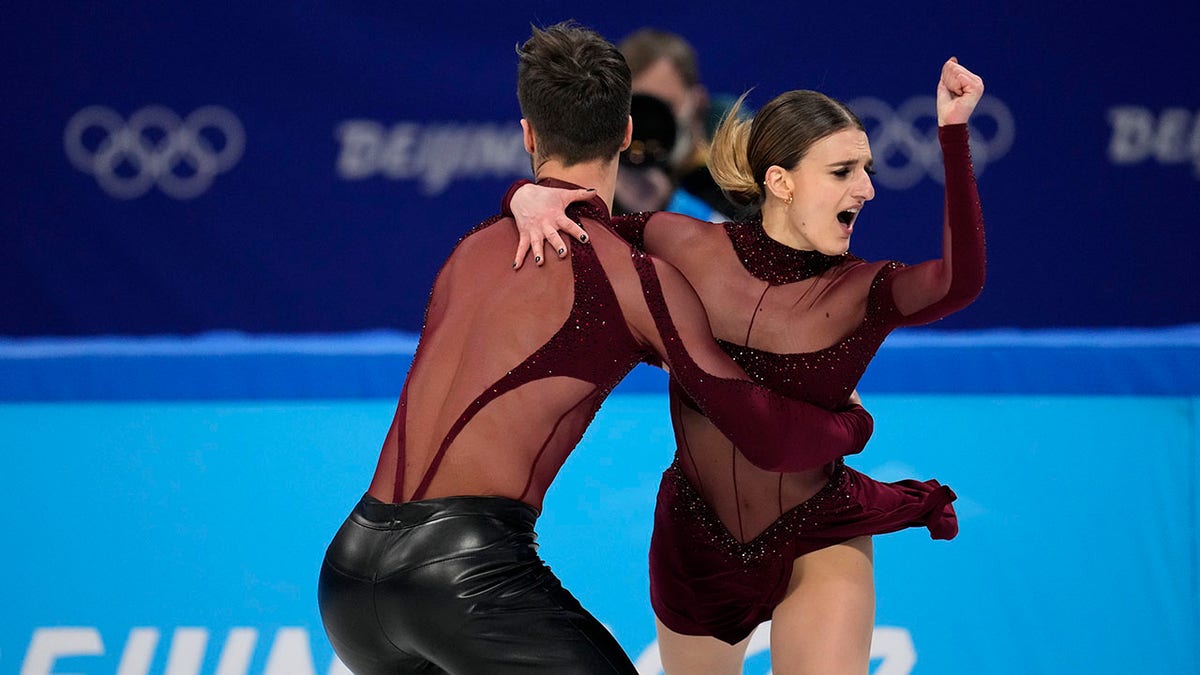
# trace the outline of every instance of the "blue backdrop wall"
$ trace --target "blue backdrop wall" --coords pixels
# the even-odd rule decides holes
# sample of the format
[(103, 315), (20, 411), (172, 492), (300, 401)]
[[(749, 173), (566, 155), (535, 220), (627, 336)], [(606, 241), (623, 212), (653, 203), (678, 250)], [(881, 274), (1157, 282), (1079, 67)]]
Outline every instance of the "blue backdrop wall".
[(577, 18), (615, 41), (644, 24), (678, 31), (698, 47), (703, 81), (715, 95), (753, 89), (752, 105), (791, 88), (817, 88), (856, 105), (870, 127), (879, 164), (878, 197), (865, 209), (853, 249), (863, 257), (918, 261), (939, 253), (941, 191), (928, 117), (939, 65), (952, 54), (986, 78), (988, 93), (975, 122), (975, 156), (989, 229), (989, 283), (972, 309), (945, 321), (946, 327), (1170, 325), (1200, 321), (1195, 295), (1200, 198), (1200, 73), (1191, 44), (1199, 10), (1187, 3), (1034, 3), (780, 3), (603, 3), (603, 7), (543, 2), (421, 5), (375, 2), (21, 3), (6, 9), (3, 29), (0, 127), (9, 166), (0, 197), (0, 335), (59, 335), (186, 333), (215, 329), (280, 332), (418, 328), (432, 274), (461, 232), (493, 211), (506, 184), (529, 173), (517, 123), (514, 46), (528, 35), (528, 25)]
[[(900, 331), (881, 351), (860, 387), (878, 422), (876, 437), (853, 465), (881, 477), (935, 476), (956, 488), (963, 534), (947, 545), (911, 531), (877, 539), (879, 602), (872, 674), (1200, 672), (1200, 417), (1200, 303), (1196, 302), (1200, 163), (1200, 70), (1192, 48), (1199, 10), (1185, 3), (995, 3), (723, 4), (615, 0), (596, 7), (538, 1), (419, 6), (372, 2), (30, 3), (6, 7), (0, 27), (0, 135), (9, 165), (0, 188), (0, 521), (0, 673), (342, 674), (322, 634), (313, 595), (322, 548), (364, 486), (398, 394), (433, 274), (463, 230), (493, 212), (508, 182), (529, 174), (519, 135), (513, 47), (538, 25), (574, 17), (616, 41), (643, 24), (680, 32), (697, 45), (703, 81), (715, 95), (752, 89), (752, 105), (791, 88), (815, 88), (852, 103), (869, 125), (880, 174), (852, 249), (861, 256), (917, 262), (939, 252), (941, 191), (929, 125), (938, 67), (951, 54), (986, 78), (988, 93), (973, 123), (973, 147), (989, 234), (989, 282), (978, 302), (929, 331)], [(670, 453), (661, 374), (640, 369), (618, 389), (549, 495), (541, 527), (544, 556), (649, 674), (658, 672), (644, 565), (655, 486)], [(758, 637), (746, 673), (768, 671)]]

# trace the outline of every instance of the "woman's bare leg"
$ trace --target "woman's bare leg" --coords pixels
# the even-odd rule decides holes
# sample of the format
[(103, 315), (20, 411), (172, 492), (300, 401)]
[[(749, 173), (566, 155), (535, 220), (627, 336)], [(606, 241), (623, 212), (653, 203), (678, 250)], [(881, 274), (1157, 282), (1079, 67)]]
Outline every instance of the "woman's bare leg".
[(861, 537), (808, 554), (796, 559), (786, 596), (773, 613), (771, 631), (771, 656), (774, 675), (867, 675), (869, 668), (871, 638), (874, 626), (875, 597), (873, 573), (873, 548), (871, 537)]
[(741, 675), (746, 651), (751, 638), (748, 637), (735, 645), (730, 645), (714, 637), (686, 635), (674, 632), (665, 626), (656, 617), (656, 624), (661, 661), (665, 675)]

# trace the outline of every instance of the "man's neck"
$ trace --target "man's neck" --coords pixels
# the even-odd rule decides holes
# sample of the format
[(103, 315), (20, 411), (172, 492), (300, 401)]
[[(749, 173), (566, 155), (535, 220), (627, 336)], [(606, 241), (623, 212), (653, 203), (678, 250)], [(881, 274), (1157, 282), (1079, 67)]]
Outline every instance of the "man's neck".
[(584, 188), (593, 188), (606, 205), (611, 214), (618, 163), (615, 157), (610, 161), (597, 160), (565, 166), (557, 159), (549, 159), (536, 169), (535, 176), (537, 180), (552, 178), (568, 182)]

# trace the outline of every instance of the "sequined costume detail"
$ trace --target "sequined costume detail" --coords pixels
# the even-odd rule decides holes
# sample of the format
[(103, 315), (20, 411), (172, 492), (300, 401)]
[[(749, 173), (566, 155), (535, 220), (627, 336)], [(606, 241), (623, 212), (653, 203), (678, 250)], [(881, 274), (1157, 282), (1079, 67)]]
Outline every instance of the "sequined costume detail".
[[(844, 405), (885, 337), (896, 327), (932, 322), (969, 304), (983, 288), (985, 265), (983, 221), (970, 160), (966, 124), (939, 128), (946, 170), (943, 258), (908, 266), (894, 261), (868, 262), (850, 254), (835, 256), (792, 249), (768, 237), (759, 220), (716, 225), (669, 213), (647, 213), (613, 219), (613, 228), (631, 243), (665, 259), (681, 271), (701, 297), (721, 347), (756, 380), (782, 393), (831, 409)], [(838, 462), (804, 471), (783, 470), (757, 462), (737, 441), (715, 429), (674, 378), (670, 385), (672, 415), (677, 444), (676, 462), (662, 478), (651, 550), (651, 600), (660, 619), (676, 632), (715, 636), (732, 643), (744, 638), (759, 622), (766, 620), (786, 589), (794, 559), (799, 555), (857, 537), (924, 525), (933, 538), (948, 539), (958, 533), (951, 489), (934, 481), (878, 482)]]
[[(568, 211), (589, 231), (590, 244), (573, 246), (568, 260), (550, 262), (542, 269), (513, 272), (503, 258), (516, 242), (511, 222), (490, 218), (463, 237), (438, 275), (426, 313), (426, 325), (380, 457), (370, 494), (381, 502), (396, 503), (459, 495), (494, 495), (518, 500), (540, 509), (544, 493), (604, 399), (621, 378), (641, 360), (656, 359), (667, 363), (694, 404), (749, 454), (781, 467), (802, 468), (822, 465), (843, 454), (859, 452), (871, 434), (872, 419), (860, 406), (836, 413), (773, 392), (752, 380), (720, 349), (709, 331), (702, 304), (678, 272), (643, 252), (634, 251), (608, 228), (608, 212), (603, 202), (595, 198)], [(805, 443), (791, 441), (803, 432)]]
[[(867, 533), (880, 534), (929, 524), (933, 538), (950, 539), (958, 529), (951, 510), (948, 517), (937, 517), (955, 497), (952, 491), (934, 481), (922, 482), (911, 480), (890, 484), (875, 481), (838, 461), (831, 465), (829, 480), (815, 495), (787, 511), (754, 538), (743, 543), (732, 536), (674, 463), (664, 472), (656, 508), (652, 565), (669, 564), (670, 574), (658, 573), (653, 580), (653, 604), (659, 619), (678, 633), (712, 636), (734, 645), (770, 616), (785, 595), (791, 575), (793, 561), (799, 556)], [(689, 552), (666, 562), (653, 560), (662, 550), (685, 550)]]

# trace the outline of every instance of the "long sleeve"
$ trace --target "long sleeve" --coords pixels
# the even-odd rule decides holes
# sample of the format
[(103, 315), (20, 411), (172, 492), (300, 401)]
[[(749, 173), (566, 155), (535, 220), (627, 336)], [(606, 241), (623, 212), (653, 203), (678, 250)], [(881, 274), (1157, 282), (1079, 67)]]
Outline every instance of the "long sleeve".
[[(644, 235), (647, 222), (657, 213), (652, 211), (614, 217), (609, 220), (609, 227), (630, 245), (639, 250), (644, 250)], [(507, 190), (501, 201), (500, 212), (503, 216), (515, 217), (512, 208), (512, 198), (521, 187), (534, 182), (527, 179), (520, 179), (513, 182)]]
[(703, 309), (691, 288), (678, 272), (664, 264), (660, 270), (648, 256), (636, 255), (635, 260), (646, 300), (662, 343), (662, 354), (674, 377), (710, 421), (732, 441), (751, 462), (764, 469), (776, 471), (797, 471), (816, 468), (844, 455), (861, 452), (873, 430), (873, 418), (860, 406), (852, 406), (842, 411), (832, 412), (809, 403), (778, 394), (752, 380), (717, 347), (710, 334)]
[(535, 183), (531, 180), (527, 179), (518, 179), (511, 184), (502, 198), (500, 205), (500, 214), (504, 216), (513, 217), (514, 215), (511, 208), (511, 202), (517, 190), (526, 185)]
[(944, 317), (970, 304), (983, 288), (986, 272), (986, 255), (983, 217), (969, 150), (967, 124), (940, 126), (939, 134), (945, 165), (945, 189), (943, 254), (941, 258), (897, 270), (890, 283), (892, 300), (901, 315), (897, 322), (902, 325), (922, 324)]
[(642, 212), (634, 214), (617, 216), (610, 220), (610, 227), (624, 240), (634, 248), (640, 250), (645, 250), (645, 235), (646, 225), (656, 212)]

